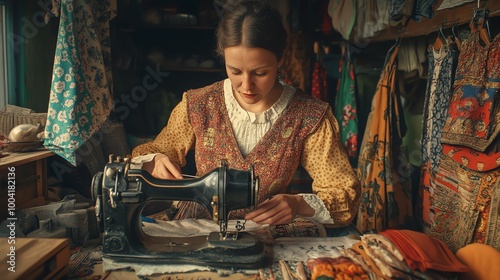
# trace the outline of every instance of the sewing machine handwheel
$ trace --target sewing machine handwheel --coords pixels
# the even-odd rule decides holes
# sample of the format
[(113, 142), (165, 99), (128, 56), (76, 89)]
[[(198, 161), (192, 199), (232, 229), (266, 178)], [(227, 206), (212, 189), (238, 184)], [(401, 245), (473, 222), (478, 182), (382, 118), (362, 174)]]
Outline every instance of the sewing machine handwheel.
[(97, 225), (99, 232), (103, 232), (104, 230), (104, 222), (102, 218), (103, 216), (102, 201), (102, 190), (103, 176), (103, 172), (99, 172), (94, 175), (91, 185), (91, 195), (92, 199), (95, 204), (95, 212), (97, 221)]
[(95, 204), (98, 198), (102, 193), (102, 192), (103, 172), (97, 172), (94, 176), (91, 183), (91, 198)]

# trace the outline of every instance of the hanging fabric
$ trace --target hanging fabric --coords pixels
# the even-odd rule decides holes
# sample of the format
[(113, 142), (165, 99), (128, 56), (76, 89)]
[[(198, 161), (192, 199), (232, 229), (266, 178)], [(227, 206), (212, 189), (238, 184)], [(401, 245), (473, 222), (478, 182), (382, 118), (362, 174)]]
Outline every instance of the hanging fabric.
[(442, 152), (441, 135), (450, 101), (455, 73), (458, 61), (458, 45), (452, 43), (437, 50), (431, 45), (428, 51), (428, 77), (424, 104), (426, 104), (423, 114), (421, 145), (421, 168), (418, 195), (417, 218), (421, 224), (429, 222), (429, 217), (432, 201), (430, 200), (432, 187), (430, 185), (430, 173), (435, 174), (437, 171)]
[(116, 0), (97, 1), (79, 0), (53, 0), (53, 13), (60, 16), (60, 21), (54, 63), (51, 89), (49, 103), (44, 145), (57, 154), (72, 164), (77, 166), (76, 150), (84, 144), (106, 121), (113, 107), (112, 91), (111, 55), (109, 22), (116, 14)]
[(322, 56), (318, 42), (314, 42), (314, 51), (316, 55), (316, 59), (312, 75), (312, 83), (311, 92), (312, 96), (323, 101), (328, 102), (328, 93), (327, 74), (326, 69), (323, 65)]
[(399, 46), (394, 46), (388, 53), (385, 65), (372, 101), (372, 105), (361, 147), (357, 171), (362, 187), (361, 203), (358, 213), (356, 226), (361, 233), (373, 231), (379, 232), (389, 228), (397, 228), (406, 227), (412, 220), (412, 212), (411, 181), (409, 177), (409, 164), (402, 147), (402, 137), (404, 133), (403, 121), (401, 121), (401, 105), (395, 90), (395, 81), (397, 65), (396, 59)]
[(423, 122), (421, 148), (422, 162), (423, 165), (430, 161), (430, 168), (435, 171), (437, 167), (440, 155), (442, 151), (441, 138), (441, 132), (444, 125), (450, 101), (452, 89), (459, 53), (455, 44), (452, 43), (437, 50), (431, 46), (428, 51), (428, 77), (424, 104), (426, 104), (423, 114)]
[(350, 55), (348, 46), (343, 46), (341, 59), (339, 65), (341, 76), (338, 82), (338, 86), (335, 101), (335, 107), (334, 112), (340, 127), (341, 140), (346, 150), (352, 165), (357, 166), (358, 150), (358, 128), (357, 107), (357, 103), (354, 68)]
[(298, 32), (290, 34), (290, 40), (284, 55), (283, 73), (284, 75), (283, 80), (287, 83), (299, 88), (305, 91), (310, 85), (311, 61), (310, 54), (307, 47), (308, 40), (303, 32)]
[(442, 142), (447, 144), (462, 145), (469, 147), (478, 151), (484, 152), (500, 133), (500, 88), (498, 69), (499, 59), (498, 48), (495, 43), (487, 42), (490, 39), (484, 37), (484, 28), (472, 29), (471, 37), (467, 45), (462, 44), (461, 57), (461, 66), (457, 71), (457, 75), (454, 86), (455, 88), (452, 97), (447, 118), (442, 133)]
[[(444, 241), (453, 252), (470, 243), (484, 243), (500, 249), (500, 233), (498, 229), (500, 222), (499, 206), (500, 202), (500, 157), (498, 134), (494, 134), (500, 122), (500, 34), (487, 46), (482, 43), (481, 35), (473, 30), (469, 38), (463, 41), (456, 72), (452, 95), (441, 140), (442, 150), (436, 171), (424, 176), (423, 211), (424, 232)], [(450, 143), (452, 134), (463, 141)]]
[(353, 29), (356, 17), (357, 0), (330, 0), (328, 7), (328, 14), (332, 21), (332, 27), (342, 35), (344, 39), (349, 40), (351, 33)]

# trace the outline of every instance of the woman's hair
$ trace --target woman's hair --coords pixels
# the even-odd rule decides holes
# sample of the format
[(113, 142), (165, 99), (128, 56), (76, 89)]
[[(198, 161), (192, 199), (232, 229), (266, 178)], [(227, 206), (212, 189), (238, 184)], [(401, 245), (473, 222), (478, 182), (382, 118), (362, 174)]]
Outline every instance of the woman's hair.
[(224, 49), (228, 47), (243, 45), (249, 47), (263, 48), (275, 54), (278, 60), (280, 60), (286, 47), (287, 41), (287, 33), (283, 25), (281, 16), (277, 9), (264, 3), (264, 1), (242, 1), (233, 7), (225, 11), (223, 18), (220, 22), (216, 32), (217, 46), (216, 52), (222, 59), (224, 56)]

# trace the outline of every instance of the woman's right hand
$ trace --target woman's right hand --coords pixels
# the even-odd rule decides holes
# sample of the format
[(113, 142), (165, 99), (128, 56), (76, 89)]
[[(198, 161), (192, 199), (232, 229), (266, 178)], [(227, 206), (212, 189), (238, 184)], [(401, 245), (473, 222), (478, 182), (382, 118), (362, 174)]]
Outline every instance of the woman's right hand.
[(157, 154), (151, 162), (145, 162), (143, 165), (143, 169), (147, 171), (154, 177), (160, 179), (182, 179), (183, 177), (181, 173), (180, 167), (175, 163), (170, 160), (167, 155), (161, 154)]

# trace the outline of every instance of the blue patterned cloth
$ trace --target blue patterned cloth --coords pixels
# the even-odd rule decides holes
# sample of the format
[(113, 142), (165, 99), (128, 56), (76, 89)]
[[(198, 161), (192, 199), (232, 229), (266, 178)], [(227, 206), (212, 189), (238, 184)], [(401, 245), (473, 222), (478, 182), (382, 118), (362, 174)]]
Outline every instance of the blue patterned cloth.
[(111, 55), (109, 22), (116, 14), (116, 0), (97, 1), (89, 0), (53, 0), (53, 14), (60, 16), (60, 21), (55, 55), (47, 121), (45, 131), (45, 146), (75, 166), (78, 162), (76, 152), (106, 121), (113, 107), (112, 92)]
[(429, 63), (428, 72), (428, 80), (425, 98), (426, 109), (423, 118), (422, 146), (422, 163), (430, 162), (431, 170), (436, 172), (442, 150), (441, 139), (441, 132), (444, 126), (452, 93), (452, 88), (458, 60), (458, 51), (454, 43), (448, 46), (442, 47), (439, 51), (435, 51), (432, 47), (428, 54)]
[(412, 15), (412, 19), (413, 19), (418, 22), (421, 20), (421, 17), (432, 18), (433, 18), (434, 14), (433, 7), (437, 2), (437, 0), (416, 0), (415, 2), (413, 11)]

